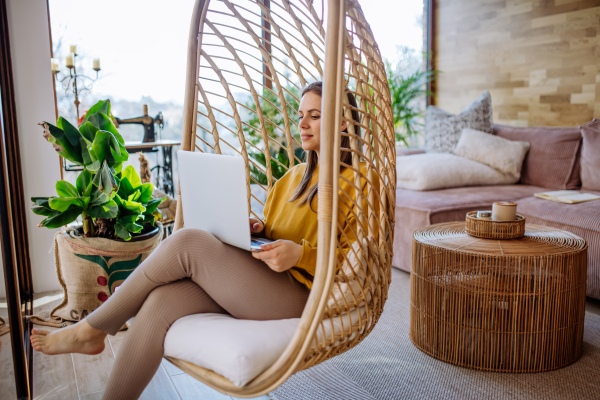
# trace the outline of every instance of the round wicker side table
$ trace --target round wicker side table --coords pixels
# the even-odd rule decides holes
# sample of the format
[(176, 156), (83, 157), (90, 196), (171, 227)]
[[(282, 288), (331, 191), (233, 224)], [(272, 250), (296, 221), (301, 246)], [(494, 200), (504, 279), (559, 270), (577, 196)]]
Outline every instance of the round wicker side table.
[(492, 240), (473, 237), (466, 234), (464, 221), (429, 226), (416, 231), (413, 236), (412, 249), (410, 337), (417, 348), (438, 359), (460, 366), (496, 372), (539, 372), (557, 369), (572, 363), (581, 355), (584, 323), (587, 268), (587, 243), (581, 238), (568, 232), (548, 227), (527, 224), (524, 238), (508, 240)]

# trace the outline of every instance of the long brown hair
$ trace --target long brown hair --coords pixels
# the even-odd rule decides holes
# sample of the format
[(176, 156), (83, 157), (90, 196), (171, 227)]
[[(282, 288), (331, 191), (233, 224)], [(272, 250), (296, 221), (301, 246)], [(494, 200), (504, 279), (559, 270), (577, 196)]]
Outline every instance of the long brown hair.
[[(292, 197), (289, 201), (292, 202), (299, 199), (306, 194), (306, 196), (300, 201), (299, 206), (303, 205), (307, 203), (311, 205), (314, 198), (318, 191), (318, 183), (309, 188), (312, 178), (318, 164), (318, 156), (315, 150), (308, 150), (306, 156), (306, 162), (307, 166), (303, 176)], [(347, 135), (342, 135), (341, 144), (340, 159), (341, 163), (340, 168), (340, 172), (346, 168), (346, 165), (351, 165), (352, 159), (352, 152), (344, 149), (350, 149), (350, 138), (348, 134), (348, 129), (341, 131)], [(346, 90), (346, 92), (351, 110), (352, 119), (357, 123), (354, 128), (355, 135), (360, 137), (360, 119), (357, 104), (355, 97), (350, 91)], [(318, 95), (322, 98), (322, 82), (318, 81), (308, 85), (303, 89), (301, 97), (310, 92)]]

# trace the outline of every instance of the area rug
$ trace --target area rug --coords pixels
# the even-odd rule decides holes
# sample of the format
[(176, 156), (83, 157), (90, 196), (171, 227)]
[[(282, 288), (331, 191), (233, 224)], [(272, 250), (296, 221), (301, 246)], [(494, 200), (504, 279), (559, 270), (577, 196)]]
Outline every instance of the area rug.
[(600, 399), (600, 316), (586, 311), (583, 354), (580, 359), (572, 365), (551, 372), (528, 374), (513, 374), (476, 371), (441, 362), (423, 353), (412, 344), (409, 338), (409, 274), (393, 269), (389, 298), (379, 322), (371, 333), (360, 345), (345, 353), (312, 368), (293, 375), (271, 395), (279, 400), (364, 399), (474, 399)]

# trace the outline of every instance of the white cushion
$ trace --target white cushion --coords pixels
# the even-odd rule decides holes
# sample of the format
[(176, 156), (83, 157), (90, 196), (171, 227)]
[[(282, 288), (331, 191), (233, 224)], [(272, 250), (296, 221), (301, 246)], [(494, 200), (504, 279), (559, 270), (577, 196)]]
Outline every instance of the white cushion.
[(491, 134), (469, 128), (463, 129), (459, 140), (453, 152), (456, 155), (485, 164), (500, 171), (511, 175), (519, 179), (521, 172), (523, 161), (530, 146), (529, 142), (523, 141), (513, 141)]
[(457, 187), (484, 185), (512, 184), (517, 182), (519, 178), (499, 171), (484, 164), (451, 154), (441, 153), (428, 153), (397, 157), (397, 180), (398, 188), (421, 191)]
[[(187, 316), (176, 321), (167, 332), (164, 343), (164, 355), (180, 359), (213, 371), (229, 380), (238, 387), (242, 387), (266, 370), (279, 358), (291, 340), (300, 322), (300, 318), (268, 321), (240, 320), (225, 314), (206, 313)], [(358, 328), (361, 321), (366, 320), (367, 308), (363, 306), (333, 317), (331, 320), (326, 319), (317, 329), (315, 339), (308, 355), (327, 350), (332, 342), (336, 346), (341, 339), (348, 337), (351, 341), (362, 329)]]
[(164, 347), (165, 355), (187, 361), (204, 368), (212, 370), (228, 379), (237, 386), (241, 387), (259, 375), (271, 366), (283, 352), (294, 334), (300, 320), (299, 318), (292, 319), (264, 321), (238, 320), (229, 315), (208, 313), (186, 316), (176, 321), (170, 328), (165, 338)]

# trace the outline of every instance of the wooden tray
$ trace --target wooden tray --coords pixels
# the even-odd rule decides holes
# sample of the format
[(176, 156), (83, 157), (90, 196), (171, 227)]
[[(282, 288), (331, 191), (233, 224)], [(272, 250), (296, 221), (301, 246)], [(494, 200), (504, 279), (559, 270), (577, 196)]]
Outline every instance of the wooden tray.
[(517, 213), (517, 219), (514, 221), (494, 221), (477, 219), (477, 211), (473, 211), (466, 214), (466, 218), (465, 231), (471, 236), (488, 239), (513, 239), (523, 237), (525, 233), (525, 217)]

